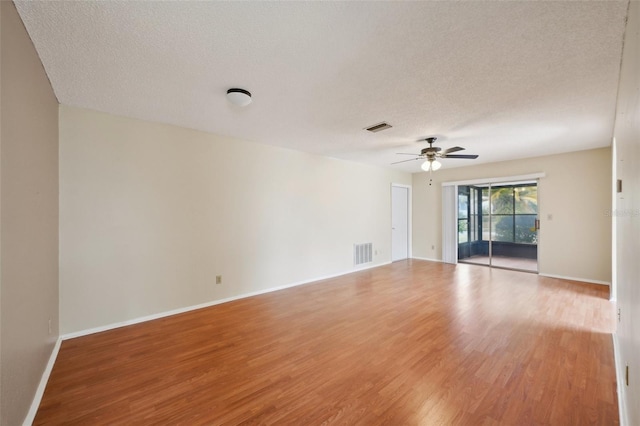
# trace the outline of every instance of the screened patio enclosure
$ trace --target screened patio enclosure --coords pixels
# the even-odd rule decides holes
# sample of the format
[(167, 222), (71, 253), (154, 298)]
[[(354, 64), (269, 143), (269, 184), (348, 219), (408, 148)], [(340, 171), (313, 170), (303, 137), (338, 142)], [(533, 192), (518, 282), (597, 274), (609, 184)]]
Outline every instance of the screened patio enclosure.
[(479, 264), (497, 267), (537, 272), (538, 268), (537, 256), (538, 228), (538, 205), (537, 182), (520, 182), (507, 184), (467, 185), (457, 187), (458, 262)]

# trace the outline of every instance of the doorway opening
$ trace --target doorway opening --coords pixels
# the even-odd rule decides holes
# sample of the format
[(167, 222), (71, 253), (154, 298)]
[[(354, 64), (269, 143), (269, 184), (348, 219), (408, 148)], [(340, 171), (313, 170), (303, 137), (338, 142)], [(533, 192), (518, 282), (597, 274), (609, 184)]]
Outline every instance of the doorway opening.
[(538, 190), (536, 181), (507, 183), (458, 186), (457, 198), (458, 212), (458, 262), (533, 272), (538, 272), (538, 232), (539, 228), (538, 211)]

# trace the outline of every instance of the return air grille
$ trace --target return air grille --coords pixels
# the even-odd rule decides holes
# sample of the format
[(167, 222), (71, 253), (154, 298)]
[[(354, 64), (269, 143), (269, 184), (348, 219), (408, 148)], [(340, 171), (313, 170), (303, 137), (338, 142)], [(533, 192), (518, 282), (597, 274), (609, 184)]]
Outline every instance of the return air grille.
[(372, 262), (372, 243), (366, 243), (362, 244), (354, 244), (354, 265), (358, 265)]
[(385, 122), (383, 122), (366, 128), (367, 131), (374, 132), (378, 132), (392, 127), (392, 126)]

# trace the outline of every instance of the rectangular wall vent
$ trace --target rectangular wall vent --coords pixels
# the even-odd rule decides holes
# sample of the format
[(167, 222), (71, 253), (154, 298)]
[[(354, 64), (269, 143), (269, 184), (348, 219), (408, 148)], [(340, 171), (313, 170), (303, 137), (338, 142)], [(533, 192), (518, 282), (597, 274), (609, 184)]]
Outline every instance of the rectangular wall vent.
[(383, 122), (366, 128), (367, 131), (374, 132), (378, 132), (392, 127), (392, 126), (385, 122)]
[(372, 262), (372, 243), (365, 243), (361, 244), (354, 244), (354, 265), (359, 265)]

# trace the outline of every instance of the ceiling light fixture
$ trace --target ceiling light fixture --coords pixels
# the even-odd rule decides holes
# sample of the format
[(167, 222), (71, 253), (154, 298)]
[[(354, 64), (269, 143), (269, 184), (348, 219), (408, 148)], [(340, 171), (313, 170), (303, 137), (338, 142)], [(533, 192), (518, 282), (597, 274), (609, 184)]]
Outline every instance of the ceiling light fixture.
[(434, 159), (430, 159), (426, 161), (421, 165), (422, 170), (427, 171), (436, 171), (441, 168), (441, 163), (438, 161)]
[(232, 104), (243, 107), (251, 103), (252, 101), (252, 96), (250, 92), (246, 90), (238, 88), (232, 88), (227, 90), (227, 98)]

